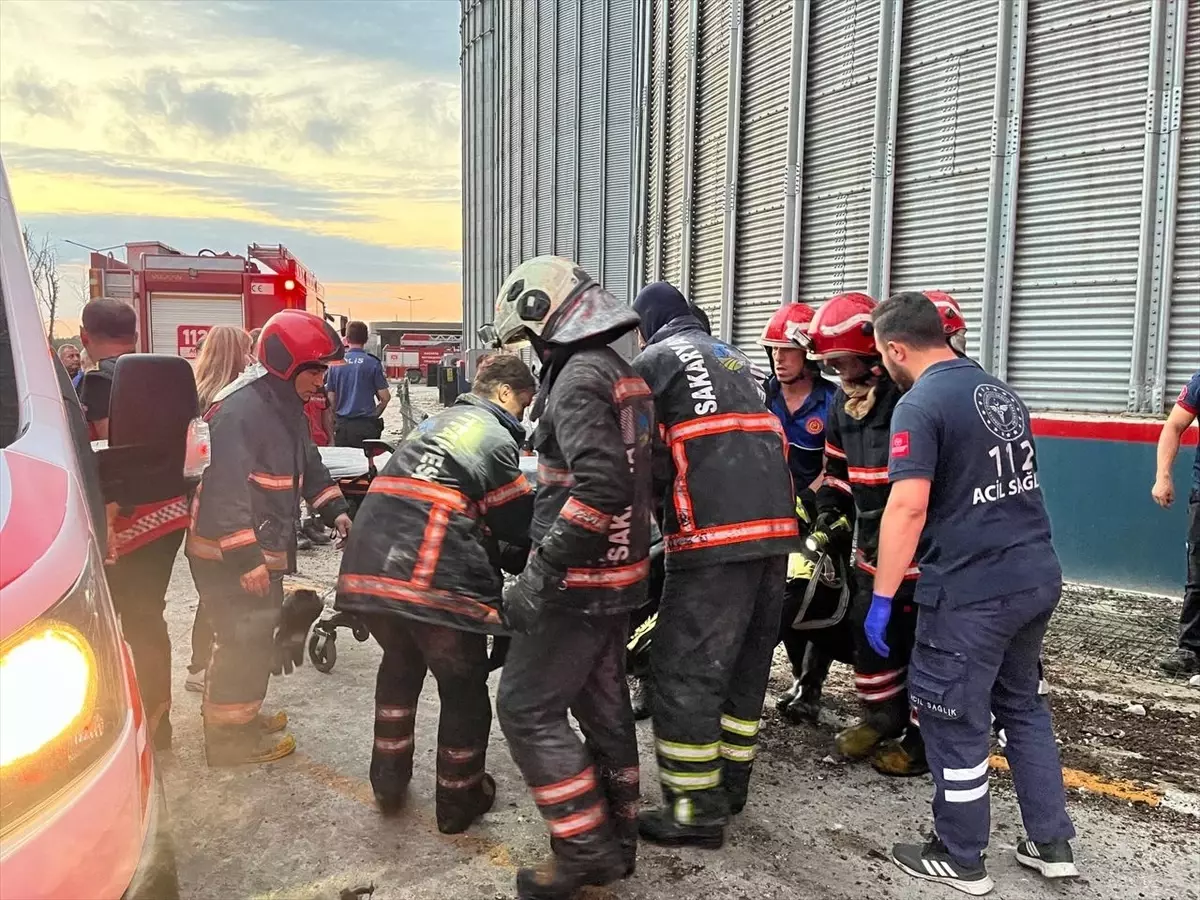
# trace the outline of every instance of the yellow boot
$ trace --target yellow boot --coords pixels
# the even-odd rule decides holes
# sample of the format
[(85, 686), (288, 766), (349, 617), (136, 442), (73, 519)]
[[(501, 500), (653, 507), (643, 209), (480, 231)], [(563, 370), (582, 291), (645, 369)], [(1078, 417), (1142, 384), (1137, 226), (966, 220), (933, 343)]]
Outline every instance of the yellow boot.
[(864, 721), (843, 730), (836, 735), (835, 742), (835, 748), (839, 755), (851, 760), (859, 760), (868, 757), (883, 738), (883, 734), (874, 726), (868, 722)]
[(924, 744), (919, 731), (910, 728), (902, 738), (886, 741), (878, 745), (872, 759), (872, 767), (882, 774), (895, 777), (911, 777), (928, 773), (929, 767), (926, 758)]

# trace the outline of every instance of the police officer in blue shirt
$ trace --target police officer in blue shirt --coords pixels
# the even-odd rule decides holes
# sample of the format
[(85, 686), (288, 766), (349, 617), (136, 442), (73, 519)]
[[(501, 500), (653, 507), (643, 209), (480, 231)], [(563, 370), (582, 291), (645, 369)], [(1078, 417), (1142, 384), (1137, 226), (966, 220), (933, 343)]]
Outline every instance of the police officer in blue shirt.
[(331, 367), (327, 373), (325, 386), (330, 406), (335, 410), (335, 427), (334, 442), (336, 446), (362, 448), (364, 440), (380, 438), (383, 430), (382, 415), (390, 400), (390, 392), (383, 366), (379, 359), (363, 349), (368, 337), (367, 325), (360, 321), (350, 321), (346, 329), (346, 340), (348, 347), (343, 364)]
[(876, 345), (894, 381), (908, 391), (897, 405), (891, 425), (889, 476), (892, 487), (882, 522), (878, 566), (866, 631), (871, 642), (883, 642), (893, 596), (919, 542), (921, 574), (914, 598), (920, 610), (909, 676), (910, 700), (919, 718), (934, 786), (935, 835), (925, 844), (896, 844), (892, 860), (913, 877), (940, 882), (972, 895), (987, 894), (994, 887), (981, 859), (991, 830), (988, 779), (990, 712), (1008, 734), (1007, 754), (1028, 836), (1017, 846), (1017, 861), (1051, 879), (1078, 875), (1069, 841), (1076, 834), (1066, 811), (1062, 775), (1048, 705), (1038, 694), (1039, 661), (1044, 635), (1061, 593), (1061, 573), (1039, 484), (1036, 454), (1028, 411), (1014, 391), (969, 360), (960, 358), (948, 344), (936, 306), (916, 292), (898, 294), (875, 309), (873, 323)]

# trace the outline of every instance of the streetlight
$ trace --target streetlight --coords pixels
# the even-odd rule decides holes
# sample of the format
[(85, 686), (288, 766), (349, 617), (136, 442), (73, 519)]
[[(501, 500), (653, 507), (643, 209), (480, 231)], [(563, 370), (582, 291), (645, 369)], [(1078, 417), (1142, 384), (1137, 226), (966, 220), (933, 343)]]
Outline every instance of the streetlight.
[(70, 239), (60, 238), (61, 242), (69, 244), (97, 253), (103, 253), (111, 250), (123, 248), (125, 245), (121, 244), (103, 248), (95, 248), (90, 246)]
[(413, 314), (413, 304), (419, 302), (424, 302), (424, 298), (419, 297), (415, 298), (411, 296), (398, 296), (397, 299), (407, 302), (409, 305), (409, 321), (410, 325), (414, 321)]

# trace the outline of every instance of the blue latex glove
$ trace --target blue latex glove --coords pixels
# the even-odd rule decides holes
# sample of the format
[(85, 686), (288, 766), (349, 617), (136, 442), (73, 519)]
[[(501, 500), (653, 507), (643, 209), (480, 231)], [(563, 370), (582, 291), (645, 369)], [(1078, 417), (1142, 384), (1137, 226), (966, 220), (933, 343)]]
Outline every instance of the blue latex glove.
[(867, 613), (864, 625), (864, 629), (868, 643), (879, 656), (886, 657), (891, 654), (885, 638), (892, 611), (892, 598), (873, 593), (871, 604)]

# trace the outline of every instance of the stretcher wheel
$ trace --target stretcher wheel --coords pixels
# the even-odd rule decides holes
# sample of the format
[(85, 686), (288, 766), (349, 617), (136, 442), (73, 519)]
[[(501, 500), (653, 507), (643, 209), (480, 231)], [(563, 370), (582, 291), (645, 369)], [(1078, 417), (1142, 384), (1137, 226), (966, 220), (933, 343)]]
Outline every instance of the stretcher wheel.
[(331, 672), (335, 666), (337, 657), (336, 644), (336, 632), (327, 632), (318, 629), (313, 631), (308, 644), (308, 652), (310, 660), (315, 668), (326, 675)]
[(370, 631), (366, 625), (356, 620), (350, 627), (353, 635), (356, 641), (361, 643), (368, 640), (370, 636)]

